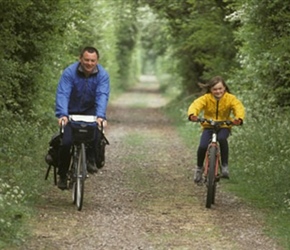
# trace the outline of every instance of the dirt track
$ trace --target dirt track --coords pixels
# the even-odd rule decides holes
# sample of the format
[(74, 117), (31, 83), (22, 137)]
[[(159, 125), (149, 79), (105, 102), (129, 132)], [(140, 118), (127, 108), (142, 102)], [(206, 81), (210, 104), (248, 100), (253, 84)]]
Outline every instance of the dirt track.
[(107, 147), (106, 155), (107, 159), (105, 168), (86, 181), (85, 200), (83, 210), (79, 213), (71, 203), (71, 194), (67, 191), (62, 192), (53, 186), (44, 197), (44, 202), (39, 208), (39, 216), (33, 221), (34, 237), (18, 249), (103, 249), (107, 250), (168, 249), (239, 249), (243, 250), (254, 249), (282, 249), (271, 239), (263, 233), (263, 224), (259, 219), (259, 213), (248, 208), (237, 198), (220, 191), (221, 187), (217, 195), (217, 203), (211, 210), (204, 208), (204, 194), (205, 188), (195, 186), (192, 181), (194, 148), (189, 148), (184, 145), (170, 121), (163, 115), (159, 108), (167, 102), (158, 94), (158, 86), (152, 77), (142, 77), (142, 83), (110, 104), (108, 112), (108, 120), (109, 124), (106, 133), (111, 145)]

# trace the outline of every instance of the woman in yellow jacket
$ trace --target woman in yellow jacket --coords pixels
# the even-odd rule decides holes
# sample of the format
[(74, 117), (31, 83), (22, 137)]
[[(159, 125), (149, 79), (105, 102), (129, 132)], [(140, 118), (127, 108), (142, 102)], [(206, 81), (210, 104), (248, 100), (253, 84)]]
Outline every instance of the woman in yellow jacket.
[[(242, 103), (235, 95), (231, 94), (228, 87), (222, 77), (218, 76), (212, 78), (206, 86), (207, 88), (207, 93), (206, 93), (192, 102), (188, 109), (188, 120), (195, 122), (198, 120), (198, 115), (203, 111), (204, 118), (218, 121), (221, 120), (233, 120), (233, 125), (242, 125), (245, 114), (245, 110)], [(212, 131), (205, 122), (203, 125), (203, 131), (200, 139), (200, 143), (197, 152), (197, 164), (195, 172), (194, 181), (198, 184), (202, 179), (203, 164), (207, 148), (212, 135)], [(222, 169), (222, 176), (225, 178), (229, 178), (228, 161), (229, 150), (227, 138), (230, 136), (231, 126), (223, 125), (220, 129), (217, 136), (220, 145)], [(234, 119), (231, 117), (234, 116)]]

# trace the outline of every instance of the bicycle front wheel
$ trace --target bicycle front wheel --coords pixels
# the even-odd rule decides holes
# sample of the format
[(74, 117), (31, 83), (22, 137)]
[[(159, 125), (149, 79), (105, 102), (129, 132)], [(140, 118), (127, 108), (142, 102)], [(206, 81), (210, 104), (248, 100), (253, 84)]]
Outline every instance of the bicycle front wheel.
[(215, 173), (216, 160), (217, 154), (216, 156), (217, 150), (217, 148), (215, 147), (210, 147), (209, 150), (209, 165), (207, 179), (207, 191), (206, 204), (206, 208), (211, 208), (211, 205), (214, 204), (216, 188)]
[(84, 184), (86, 176), (86, 157), (85, 146), (83, 142), (79, 150), (78, 158), (77, 171), (76, 190), (76, 204), (79, 212), (82, 209), (84, 192)]
[(72, 196), (73, 204), (76, 204), (77, 196), (77, 187), (76, 183), (77, 171), (77, 167), (78, 163), (77, 158), (75, 155), (73, 158), (71, 169), (70, 184), (72, 187)]
[(77, 184), (76, 186), (77, 175), (78, 157), (78, 150), (77, 146), (74, 145), (71, 159), (70, 168), (70, 172), (69, 170), (70, 177), (69, 188), (72, 188), (72, 196), (73, 204), (76, 204), (77, 196)]

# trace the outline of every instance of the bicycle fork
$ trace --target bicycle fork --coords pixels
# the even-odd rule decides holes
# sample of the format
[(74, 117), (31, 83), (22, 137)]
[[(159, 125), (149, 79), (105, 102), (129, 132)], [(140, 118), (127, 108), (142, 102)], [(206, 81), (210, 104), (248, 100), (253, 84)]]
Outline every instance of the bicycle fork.
[(219, 146), (217, 140), (217, 134), (215, 133), (213, 133), (212, 138), (212, 140), (208, 146), (206, 153), (205, 161), (204, 174), (205, 179), (204, 177), (205, 182), (207, 182), (207, 178), (209, 169), (209, 161), (210, 157), (214, 157), (209, 154), (210, 150), (211, 147), (215, 147), (216, 148), (215, 153), (215, 180), (217, 183), (220, 179), (219, 171), (220, 165), (220, 151)]

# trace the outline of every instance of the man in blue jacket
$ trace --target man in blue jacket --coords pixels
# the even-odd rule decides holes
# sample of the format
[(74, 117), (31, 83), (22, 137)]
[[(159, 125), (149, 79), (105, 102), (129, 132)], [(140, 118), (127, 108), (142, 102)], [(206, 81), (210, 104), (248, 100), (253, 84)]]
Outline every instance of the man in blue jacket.
[[(110, 82), (108, 72), (98, 63), (99, 57), (99, 53), (97, 49), (93, 47), (85, 47), (82, 51), (78, 62), (73, 63), (64, 70), (59, 82), (56, 95), (56, 109), (55, 113), (60, 127), (63, 120), (65, 127), (62, 141), (62, 145), (59, 152), (59, 164), (58, 168), (59, 180), (57, 184), (59, 188), (63, 190), (67, 188), (67, 172), (69, 168), (70, 160), (70, 149), (72, 144), (71, 131), (68, 121), (68, 116), (72, 114), (92, 115), (97, 117), (97, 123), (100, 125), (106, 122), (106, 112), (110, 91)], [(88, 154), (88, 170), (91, 174), (97, 172), (97, 168), (95, 162), (95, 152), (94, 150), (98, 142), (99, 136), (97, 136)]]

